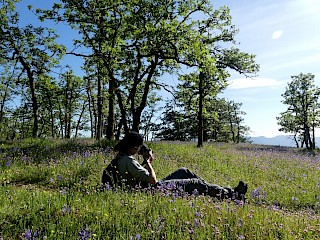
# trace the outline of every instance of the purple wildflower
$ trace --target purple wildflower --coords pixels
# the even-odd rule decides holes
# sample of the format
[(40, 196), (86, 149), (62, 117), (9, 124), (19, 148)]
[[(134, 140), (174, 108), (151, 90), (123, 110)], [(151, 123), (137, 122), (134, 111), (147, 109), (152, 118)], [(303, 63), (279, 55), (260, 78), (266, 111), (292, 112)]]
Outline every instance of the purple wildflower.
[(244, 204), (245, 203), (241, 200), (236, 199), (235, 198), (234, 203), (239, 206), (243, 206)]
[(32, 238), (32, 231), (28, 229), (29, 230), (25, 230), (27, 231), (21, 235), (26, 239), (24, 240), (31, 240)]
[(194, 221), (195, 226), (198, 227), (200, 223), (200, 220), (197, 218), (195, 218)]
[(299, 199), (297, 197), (293, 196), (292, 198), (292, 202), (299, 202)]
[(61, 173), (58, 177), (58, 180), (61, 181), (64, 179), (63, 175)]
[(104, 150), (105, 153), (109, 152), (111, 149), (108, 145)]
[(86, 159), (87, 158), (90, 157), (91, 153), (89, 151), (85, 151), (83, 155)]
[(174, 202), (176, 198), (177, 199), (179, 197), (178, 193), (175, 192), (172, 196), (173, 196), (173, 197)]
[(267, 195), (267, 193), (260, 188), (258, 188), (254, 189), (251, 193), (251, 197), (257, 199), (266, 199)]
[(242, 235), (240, 233), (237, 237), (238, 240), (244, 240), (246, 238)]
[(66, 205), (63, 206), (61, 211), (64, 216), (66, 213), (70, 213), (71, 211), (71, 207)]
[(198, 196), (199, 194), (198, 190), (196, 189), (194, 189), (192, 193), (193, 196)]
[(104, 189), (107, 190), (111, 190), (112, 188), (112, 186), (107, 182), (108, 183), (104, 184)]
[(11, 162), (9, 161), (8, 162), (7, 160), (6, 165), (8, 168), (11, 164)]
[(196, 217), (201, 217), (202, 215), (200, 212), (196, 211), (195, 214)]
[(174, 190), (176, 186), (174, 182), (170, 182), (166, 184), (167, 191), (168, 190)]
[(87, 224), (85, 229), (81, 229), (80, 233), (79, 234), (80, 239), (85, 240), (90, 239), (91, 235), (90, 231), (89, 233), (88, 225)]
[(27, 156), (23, 155), (22, 158), (22, 159), (26, 164), (28, 161), (28, 160)]
[(23, 236), (25, 240), (37, 240), (38, 236), (39, 238), (40, 232), (37, 231), (33, 232), (31, 231), (33, 230), (27, 229), (25, 233), (22, 234), (22, 236)]

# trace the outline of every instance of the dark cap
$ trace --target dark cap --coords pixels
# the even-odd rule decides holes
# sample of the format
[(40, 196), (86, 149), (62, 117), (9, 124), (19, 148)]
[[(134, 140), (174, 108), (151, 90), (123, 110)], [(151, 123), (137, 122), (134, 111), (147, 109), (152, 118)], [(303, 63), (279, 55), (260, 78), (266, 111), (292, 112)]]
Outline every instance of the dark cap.
[(141, 146), (143, 143), (143, 139), (142, 135), (137, 132), (134, 131), (130, 131), (132, 132), (127, 133), (122, 140), (122, 141), (126, 142), (129, 146)]
[(137, 132), (133, 131), (132, 131), (128, 133), (127, 133), (121, 141), (115, 146), (114, 150), (123, 152), (132, 147), (139, 146), (141, 146), (143, 143), (143, 136)]

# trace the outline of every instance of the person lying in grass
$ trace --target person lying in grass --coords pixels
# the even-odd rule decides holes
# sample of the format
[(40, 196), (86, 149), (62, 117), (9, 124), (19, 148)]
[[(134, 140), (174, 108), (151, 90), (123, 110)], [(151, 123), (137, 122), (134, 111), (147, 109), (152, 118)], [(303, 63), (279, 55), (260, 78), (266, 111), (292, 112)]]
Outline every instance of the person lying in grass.
[[(152, 151), (147, 145), (143, 143), (143, 136), (136, 132), (130, 131), (113, 149), (118, 152), (116, 156), (103, 172), (102, 183), (109, 187), (134, 188), (138, 187), (145, 188), (158, 188), (162, 186), (170, 186), (170, 189), (178, 189), (186, 193), (191, 194), (195, 193), (202, 195), (207, 195), (219, 199), (230, 199), (245, 200), (245, 195), (247, 191), (247, 184), (240, 180), (237, 187), (233, 189), (229, 188), (230, 187), (225, 188), (215, 184), (210, 184), (186, 168), (180, 168), (158, 182), (156, 175), (152, 165), (154, 158)], [(141, 165), (135, 158), (136, 153), (143, 155), (144, 161)]]

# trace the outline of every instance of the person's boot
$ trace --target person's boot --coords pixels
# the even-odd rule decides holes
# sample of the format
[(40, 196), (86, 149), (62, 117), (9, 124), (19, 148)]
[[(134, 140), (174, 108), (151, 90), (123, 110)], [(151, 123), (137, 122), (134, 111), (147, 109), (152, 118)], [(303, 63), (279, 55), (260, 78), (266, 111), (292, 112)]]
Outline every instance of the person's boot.
[(247, 184), (243, 181), (239, 181), (239, 182), (238, 186), (234, 188), (235, 199), (239, 200), (243, 200), (245, 202), (246, 197), (245, 196), (246, 192), (247, 193), (248, 188)]
[(234, 199), (235, 198), (235, 194), (233, 189), (229, 186), (227, 187), (225, 187), (223, 188), (227, 190), (227, 195), (226, 193), (225, 198), (230, 199)]

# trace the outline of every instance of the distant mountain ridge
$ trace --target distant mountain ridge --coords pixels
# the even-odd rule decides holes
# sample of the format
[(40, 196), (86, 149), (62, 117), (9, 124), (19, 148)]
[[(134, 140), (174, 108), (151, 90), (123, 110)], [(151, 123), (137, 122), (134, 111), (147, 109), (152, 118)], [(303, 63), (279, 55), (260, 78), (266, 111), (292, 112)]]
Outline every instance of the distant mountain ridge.
[[(287, 135), (279, 135), (277, 136), (268, 138), (268, 137), (261, 136), (257, 137), (248, 137), (248, 140), (255, 144), (270, 145), (281, 146), (296, 147), (296, 145), (294, 141)], [(320, 147), (320, 137), (316, 137), (316, 146)]]

